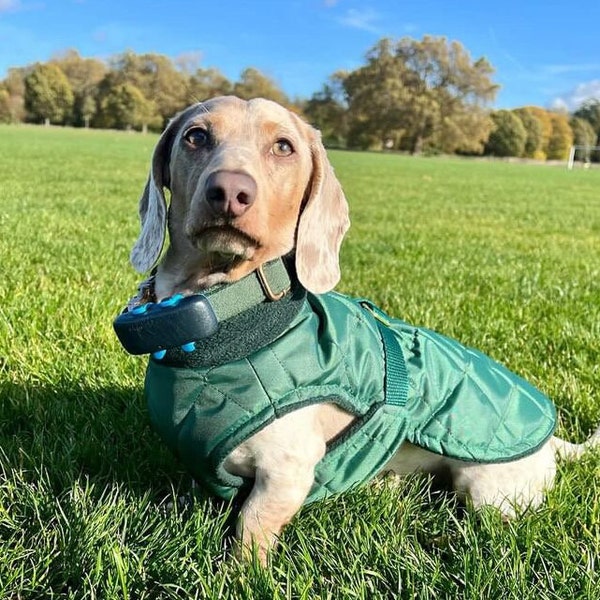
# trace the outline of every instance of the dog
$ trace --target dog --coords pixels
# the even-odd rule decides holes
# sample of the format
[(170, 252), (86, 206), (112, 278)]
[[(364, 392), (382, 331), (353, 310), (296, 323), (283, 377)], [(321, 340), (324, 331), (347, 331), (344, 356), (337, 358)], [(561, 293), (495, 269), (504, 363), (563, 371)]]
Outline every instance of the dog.
[[(242, 100), (232, 96), (215, 98), (186, 108), (169, 123), (154, 149), (149, 177), (140, 201), (141, 232), (131, 252), (131, 263), (142, 274), (156, 268), (150, 298), (156, 302), (174, 296), (233, 292), (226, 304), (236, 315), (226, 317), (215, 342), (208, 338), (188, 359), (182, 351), (169, 350), (165, 359), (151, 358), (146, 383), (152, 423), (197, 478), (218, 494), (229, 498), (244, 486), (249, 491), (240, 511), (236, 532), (240, 554), (255, 552), (264, 564), (283, 529), (304, 503), (388, 471), (401, 476), (417, 471), (449, 475), (456, 493), (478, 507), (492, 504), (507, 518), (539, 505), (556, 474), (556, 456), (572, 459), (600, 443), (600, 428), (583, 444), (573, 445), (554, 436), (554, 407), (542, 394), (492, 361), (441, 336), (392, 319), (367, 301), (356, 301), (332, 292), (340, 277), (338, 254), (349, 223), (347, 200), (329, 162), (318, 131), (286, 108), (265, 99)], [(503, 419), (487, 427), (486, 403), (480, 392), (482, 385), (501, 396), (502, 412), (515, 412), (510, 426)], [(436, 371), (424, 382), (430, 396), (415, 390), (427, 363), (435, 363)], [(403, 424), (399, 433), (374, 418), (384, 412)], [(298, 380), (321, 368), (328, 372), (302, 390)], [(443, 379), (450, 389), (441, 405), (434, 396)], [(301, 331), (301, 341), (287, 342), (283, 330)], [(378, 400), (373, 404), (355, 404), (354, 395)], [(459, 396), (478, 403), (476, 409), (455, 402)], [(408, 423), (413, 416), (425, 423), (419, 432)], [(327, 328), (339, 330), (344, 341), (336, 340)], [(251, 420), (251, 425), (239, 425), (242, 413)], [(519, 421), (528, 410), (530, 423), (522, 426)], [(352, 359), (350, 346), (363, 344)], [(160, 258), (168, 229), (169, 246)], [(344, 481), (350, 467), (359, 473)], [(276, 393), (265, 389), (268, 384), (283, 390)], [(259, 300), (247, 300), (258, 288)], [(171, 191), (168, 209), (164, 189)]]

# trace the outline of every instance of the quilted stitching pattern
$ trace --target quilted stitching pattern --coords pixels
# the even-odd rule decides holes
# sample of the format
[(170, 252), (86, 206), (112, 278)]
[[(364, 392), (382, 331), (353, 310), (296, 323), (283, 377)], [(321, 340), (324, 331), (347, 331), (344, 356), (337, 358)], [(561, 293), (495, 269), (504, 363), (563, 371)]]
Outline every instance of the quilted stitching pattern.
[(313, 402), (336, 402), (359, 417), (360, 424), (333, 446), (316, 468), (316, 482), (307, 501), (349, 488), (376, 475), (405, 439), (434, 452), (464, 460), (490, 462), (510, 460), (534, 451), (553, 433), (556, 411), (547, 397), (491, 359), (439, 334), (388, 318), (389, 333), (396, 337), (407, 366), (409, 393), (405, 407), (384, 403), (384, 364), (383, 345), (376, 319), (356, 301), (335, 293), (309, 297), (304, 309), (282, 337), (245, 359), (214, 367), (176, 369), (150, 363), (146, 388), (152, 420), (169, 445), (179, 454), (197, 479), (203, 480), (216, 493), (229, 499), (244, 481), (222, 471), (222, 462), (228, 452), (277, 416)]

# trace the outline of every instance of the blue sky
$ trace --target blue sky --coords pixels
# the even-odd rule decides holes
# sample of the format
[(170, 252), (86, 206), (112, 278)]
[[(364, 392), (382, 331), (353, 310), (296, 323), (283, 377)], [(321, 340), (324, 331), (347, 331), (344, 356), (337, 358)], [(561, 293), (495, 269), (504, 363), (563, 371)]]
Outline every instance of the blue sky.
[(217, 67), (233, 81), (247, 65), (257, 67), (275, 80), (288, 95), (308, 97), (336, 70), (356, 68), (362, 64), (365, 52), (382, 36), (420, 38), (427, 33), (461, 41), (475, 59), (484, 55), (496, 69), (494, 80), (502, 86), (494, 106), (505, 109), (531, 104), (549, 108), (565, 104), (571, 110), (588, 97), (600, 97), (600, 1), (590, 0), (583, 2), (508, 0), (502, 2), (430, 0), (170, 0), (0, 0), (0, 79), (9, 67), (44, 61), (63, 50), (74, 47), (84, 56), (105, 58), (128, 49), (139, 52), (158, 52), (174, 58), (184, 53), (199, 60), (201, 67)]

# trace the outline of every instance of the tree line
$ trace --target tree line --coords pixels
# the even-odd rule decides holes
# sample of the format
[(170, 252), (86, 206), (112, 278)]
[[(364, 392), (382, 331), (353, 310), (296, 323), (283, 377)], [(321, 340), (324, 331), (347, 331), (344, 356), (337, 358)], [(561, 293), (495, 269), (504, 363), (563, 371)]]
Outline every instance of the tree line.
[(98, 59), (82, 57), (76, 50), (69, 50), (47, 62), (9, 69), (8, 75), (0, 84), (0, 122), (28, 122), (101, 128), (152, 130), (160, 131), (172, 116), (191, 103), (216, 95), (235, 94), (246, 98), (261, 95), (286, 104), (287, 98), (274, 82), (254, 68), (244, 70), (238, 82), (231, 82), (216, 69), (203, 69), (191, 64), (183, 57), (175, 61), (156, 53), (138, 54), (128, 51), (110, 58), (106, 63)]
[(6, 78), (0, 82), (0, 122), (27, 122), (116, 129), (161, 130), (174, 114), (191, 103), (217, 95), (232, 94), (245, 98), (260, 96), (274, 100), (301, 114), (322, 131), (325, 143), (339, 147), (365, 149), (390, 149), (419, 153), (447, 153), (526, 157), (540, 159), (565, 159), (572, 145), (597, 146), (600, 133), (600, 99), (591, 99), (571, 114), (531, 106), (510, 110), (489, 109), (500, 87), (493, 81), (494, 67), (484, 58), (473, 59), (461, 43), (441, 37), (426, 36), (419, 40), (409, 38), (380, 40), (365, 56), (365, 64), (355, 70), (334, 72), (319, 90), (308, 99), (290, 99), (271, 78), (253, 67), (245, 68), (237, 81), (231, 81), (216, 68), (201, 68), (196, 61), (184, 56), (174, 60), (156, 53), (137, 54), (128, 50), (105, 61), (83, 57), (74, 49), (45, 62), (10, 69)]

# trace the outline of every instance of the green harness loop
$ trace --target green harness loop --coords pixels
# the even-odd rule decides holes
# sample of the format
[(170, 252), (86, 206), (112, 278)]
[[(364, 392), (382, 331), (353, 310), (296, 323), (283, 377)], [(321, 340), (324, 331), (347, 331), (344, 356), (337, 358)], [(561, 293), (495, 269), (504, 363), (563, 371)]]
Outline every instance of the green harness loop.
[(399, 344), (396, 337), (390, 329), (390, 324), (385, 313), (373, 304), (368, 301), (362, 301), (361, 304), (371, 312), (375, 318), (383, 342), (385, 359), (385, 384), (384, 389), (386, 403), (397, 406), (405, 406), (408, 395), (408, 378), (407, 371), (403, 355)]

